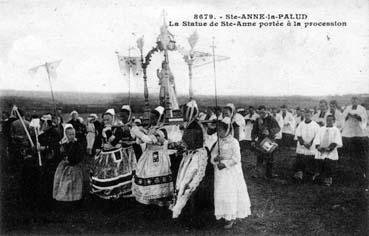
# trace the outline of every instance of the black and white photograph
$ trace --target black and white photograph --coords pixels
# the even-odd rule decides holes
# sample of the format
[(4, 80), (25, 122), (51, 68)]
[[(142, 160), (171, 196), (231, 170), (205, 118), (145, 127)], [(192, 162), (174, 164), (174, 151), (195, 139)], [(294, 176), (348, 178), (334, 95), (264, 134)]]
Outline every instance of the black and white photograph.
[(0, 0), (0, 235), (290, 235), (369, 235), (369, 0), (363, 0), (141, 0)]

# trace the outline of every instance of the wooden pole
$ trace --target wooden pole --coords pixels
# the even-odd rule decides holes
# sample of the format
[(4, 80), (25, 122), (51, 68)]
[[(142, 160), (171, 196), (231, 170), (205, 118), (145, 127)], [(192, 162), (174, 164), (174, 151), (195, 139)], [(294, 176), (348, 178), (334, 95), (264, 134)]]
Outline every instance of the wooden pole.
[(141, 59), (141, 63), (143, 71), (144, 89), (144, 97), (145, 109), (144, 115), (145, 119), (149, 119), (150, 114), (150, 110), (148, 97), (148, 93), (147, 76), (147, 65), (148, 65), (145, 61), (144, 63), (143, 52), (141, 48), (140, 49)]
[[(36, 127), (34, 127), (35, 131), (36, 141), (37, 145), (39, 144), (38, 137), (39, 133), (38, 132), (38, 128)], [(39, 150), (37, 150), (38, 156), (39, 166), (41, 167), (42, 165), (41, 154)]]
[(188, 62), (187, 65), (188, 63), (189, 73), (189, 100), (192, 100), (193, 98), (193, 91), (192, 76), (192, 70), (193, 60), (192, 53), (190, 53)]
[(48, 69), (48, 64), (49, 63), (45, 62), (45, 66), (48, 77), (50, 87), (52, 99), (54, 108), (54, 113), (56, 117), (57, 113), (57, 112), (55, 100), (53, 91), (52, 84), (50, 76), (49, 67)]
[[(215, 56), (215, 41), (214, 43), (215, 38), (213, 36), (212, 40), (212, 44), (211, 48), (212, 48), (213, 59), (213, 63), (214, 79), (215, 98), (216, 109), (218, 106), (217, 89), (217, 82), (216, 73)], [(217, 124), (216, 126), (217, 132), (218, 156), (220, 155), (220, 145), (219, 140), (220, 142), (219, 133), (219, 129), (218, 118), (217, 114), (215, 114), (216, 116)], [(220, 159), (219, 162), (220, 164)]]
[(20, 120), (26, 134), (30, 142), (32, 148), (34, 148), (34, 144), (32, 140), (28, 130), (23, 120), (23, 119), (20, 114), (17, 107), (15, 105), (13, 108), (15, 111), (19, 119)]
[[(132, 68), (131, 61), (128, 62), (130, 63), (129, 66), (128, 83), (128, 104), (131, 105), (131, 72)], [(128, 50), (128, 57), (130, 61), (131, 59), (131, 51), (132, 47), (129, 47)]]
[(169, 62), (168, 53), (167, 49), (165, 49), (164, 54), (164, 60), (167, 65), (166, 73), (165, 74), (167, 75), (166, 82), (165, 99), (165, 113), (166, 117), (165, 117), (168, 121), (168, 119), (173, 117), (173, 114), (171, 108), (171, 104), (170, 100), (169, 91), (171, 85), (170, 84), (170, 76), (169, 71), (170, 73)]

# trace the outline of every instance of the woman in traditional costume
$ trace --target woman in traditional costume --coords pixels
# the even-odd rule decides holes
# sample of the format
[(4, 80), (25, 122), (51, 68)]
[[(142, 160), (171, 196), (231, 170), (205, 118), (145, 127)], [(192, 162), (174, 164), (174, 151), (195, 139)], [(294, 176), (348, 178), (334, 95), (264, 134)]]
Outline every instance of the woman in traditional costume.
[(180, 165), (177, 177), (174, 200), (173, 204), (170, 207), (173, 213), (173, 218), (177, 218), (180, 215), (183, 208), (197, 188), (205, 175), (206, 168), (208, 159), (207, 152), (204, 146), (204, 139), (205, 131), (197, 118), (199, 111), (196, 102), (193, 100), (186, 104), (184, 113), (186, 122), (186, 127), (183, 134), (181, 143), (184, 149), (183, 158)]
[(130, 197), (132, 193), (132, 178), (133, 172), (132, 163), (135, 158), (133, 152), (129, 152), (126, 148), (123, 148), (120, 142), (124, 135), (121, 127), (117, 125), (115, 118), (115, 113), (114, 109), (108, 109), (103, 116), (104, 123), (104, 127), (99, 138), (101, 142), (102, 151), (98, 151), (93, 161), (91, 171), (91, 192), (101, 198), (106, 199), (117, 199), (121, 197)]
[(75, 130), (71, 124), (67, 124), (65, 128), (65, 135), (67, 138), (66, 142), (62, 144), (61, 151), (63, 159), (59, 164), (56, 170), (54, 178), (53, 193), (53, 198), (58, 201), (67, 202), (73, 202), (78, 201), (82, 199), (83, 179), (83, 175), (81, 166), (79, 164), (83, 158), (83, 148), (76, 138)]
[(136, 141), (136, 137), (132, 134), (131, 130), (133, 125), (137, 125), (132, 121), (132, 111), (130, 106), (128, 105), (124, 105), (121, 107), (120, 114), (120, 125), (123, 131), (123, 136), (121, 141), (122, 145), (122, 147), (127, 149), (126, 152), (128, 153), (132, 153), (129, 155), (134, 155), (135, 157), (132, 163), (131, 164), (133, 169), (135, 169), (137, 164), (137, 160), (142, 154), (142, 149), (140, 145)]
[(217, 142), (212, 152), (212, 157), (211, 162), (214, 166), (214, 196), (215, 216), (217, 220), (222, 219), (226, 220), (225, 229), (233, 228), (232, 227), (236, 219), (246, 218), (247, 216), (251, 215), (251, 205), (241, 165), (241, 157), (239, 143), (233, 136), (231, 131), (232, 127), (230, 118), (226, 117), (222, 121), (218, 123), (219, 137), (220, 137), (219, 144)]
[(143, 204), (153, 204), (161, 206), (165, 205), (169, 205), (174, 190), (173, 183), (173, 179), (170, 167), (171, 165), (168, 149), (168, 144), (166, 132), (162, 127), (161, 123), (163, 116), (164, 108), (160, 106), (151, 112), (150, 119), (151, 125), (146, 133), (142, 131), (139, 127), (133, 125), (132, 133), (143, 142), (146, 143), (146, 149), (142, 155), (138, 162), (133, 185), (133, 193), (137, 201)]
[(81, 143), (84, 149), (84, 153), (86, 150), (87, 145), (86, 134), (87, 134), (86, 127), (83, 123), (83, 120), (81, 123), (81, 117), (79, 117), (79, 115), (77, 111), (72, 111), (70, 114), (71, 118), (69, 122), (68, 123), (73, 125), (74, 128), (76, 133), (76, 137), (78, 141), (79, 142)]

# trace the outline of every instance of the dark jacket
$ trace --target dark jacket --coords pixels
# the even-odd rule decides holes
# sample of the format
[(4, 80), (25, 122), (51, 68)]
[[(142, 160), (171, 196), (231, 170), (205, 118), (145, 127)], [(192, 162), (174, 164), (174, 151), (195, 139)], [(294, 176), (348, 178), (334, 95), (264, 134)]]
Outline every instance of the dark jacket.
[(81, 162), (82, 161), (83, 153), (83, 149), (80, 143), (78, 142), (70, 142), (62, 145), (62, 154), (63, 158), (66, 158), (71, 166), (75, 165)]
[(48, 159), (52, 159), (56, 161), (60, 161), (60, 145), (59, 143), (62, 138), (62, 136), (59, 132), (57, 128), (58, 127), (53, 126), (45, 131), (45, 132), (39, 135), (38, 138), (40, 145), (46, 147), (46, 149), (42, 152), (43, 156), (47, 158)]
[(108, 143), (108, 139), (113, 135), (115, 136), (115, 139), (111, 142), (109, 143), (113, 146), (117, 145), (123, 137), (123, 131), (121, 127), (112, 127), (111, 130), (106, 131), (106, 138), (103, 137), (102, 132), (98, 134), (97, 138), (95, 140), (94, 144), (94, 148), (99, 149), (101, 149), (103, 144)]
[[(276, 134), (280, 131), (280, 128), (277, 122), (272, 116), (269, 115), (264, 118), (258, 117), (253, 127), (251, 135), (252, 140), (255, 141), (257, 140), (258, 142), (262, 141), (265, 137), (267, 137), (273, 140), (274, 139)], [(269, 135), (265, 135), (264, 136), (263, 131), (266, 130), (269, 132)]]
[(76, 135), (77, 140), (82, 142), (84, 143), (86, 139), (87, 130), (85, 125), (78, 120), (79, 119), (73, 120), (73, 119), (68, 122), (70, 125), (71, 123), (74, 129), (75, 129)]
[(187, 150), (195, 150), (199, 148), (202, 148), (204, 143), (204, 135), (203, 130), (201, 126), (198, 121), (194, 120), (196, 121), (191, 122), (189, 125), (184, 131), (182, 138), (182, 140), (186, 145)]

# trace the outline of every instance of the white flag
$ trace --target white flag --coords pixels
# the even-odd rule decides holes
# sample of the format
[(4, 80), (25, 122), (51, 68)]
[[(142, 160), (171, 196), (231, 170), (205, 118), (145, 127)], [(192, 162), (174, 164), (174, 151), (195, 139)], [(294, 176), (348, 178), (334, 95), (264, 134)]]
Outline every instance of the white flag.
[(29, 73), (31, 77), (34, 77), (38, 70), (41, 66), (37, 66), (35, 67), (34, 67), (30, 69), (29, 68)]
[(51, 79), (55, 79), (57, 78), (56, 69), (58, 67), (62, 60), (57, 60), (59, 61), (56, 61), (48, 63), (45, 64), (46, 68), (47, 71)]
[(136, 44), (137, 42), (137, 47), (142, 51), (143, 50), (144, 42), (144, 36), (140, 37), (138, 40), (137, 38)]
[(132, 70), (132, 74), (137, 77), (141, 75), (142, 73), (141, 61), (140, 57), (132, 57), (122, 56), (118, 54), (117, 53), (119, 66), (120, 67), (121, 73), (125, 76), (130, 73), (130, 69)]
[[(194, 51), (194, 57), (195, 59), (193, 65), (194, 68), (198, 67), (212, 63), (213, 63), (213, 55), (209, 53), (200, 52), (198, 51)], [(215, 61), (219, 62), (220, 61), (228, 60), (230, 58), (226, 56), (215, 55)]]
[(199, 38), (198, 33), (197, 35), (197, 31), (194, 31), (190, 36), (188, 39), (189, 44), (190, 44), (191, 49), (192, 51), (195, 46)]

